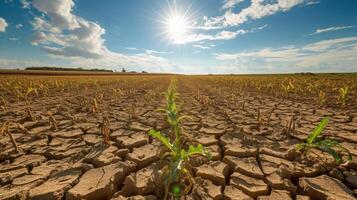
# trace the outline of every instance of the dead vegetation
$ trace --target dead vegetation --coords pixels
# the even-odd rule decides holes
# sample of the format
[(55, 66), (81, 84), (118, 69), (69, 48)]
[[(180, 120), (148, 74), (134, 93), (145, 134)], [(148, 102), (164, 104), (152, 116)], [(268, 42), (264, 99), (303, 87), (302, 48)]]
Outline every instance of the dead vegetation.
[[(298, 75), (244, 76), (116, 76), (47, 77), (25, 76), (21, 78), (13, 76), (0, 76), (0, 199), (14, 199), (23, 194), (30, 199), (38, 199), (45, 196), (51, 199), (150, 199), (154, 200), (182, 198), (193, 199), (248, 199), (281, 198), (285, 199), (314, 198), (319, 195), (332, 199), (355, 199), (357, 168), (357, 141), (355, 137), (357, 124), (357, 79), (348, 75), (329, 75), (303, 76)], [(320, 121), (329, 116), (330, 122), (325, 124), (322, 132)], [(314, 192), (326, 185), (330, 186), (320, 192)], [(169, 86), (173, 78), (175, 87)]]

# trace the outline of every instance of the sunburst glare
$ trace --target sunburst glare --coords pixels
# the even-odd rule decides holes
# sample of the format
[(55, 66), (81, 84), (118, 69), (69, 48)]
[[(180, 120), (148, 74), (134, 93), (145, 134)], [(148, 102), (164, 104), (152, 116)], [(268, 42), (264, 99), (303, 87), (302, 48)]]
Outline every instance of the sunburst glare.
[(178, 44), (182, 44), (187, 38), (192, 30), (194, 22), (193, 12), (190, 11), (191, 6), (186, 9), (183, 9), (181, 5), (179, 5), (177, 1), (174, 0), (172, 3), (168, 3), (168, 7), (161, 18), (160, 22), (162, 25), (163, 32), (162, 33), (169, 41), (171, 43)]

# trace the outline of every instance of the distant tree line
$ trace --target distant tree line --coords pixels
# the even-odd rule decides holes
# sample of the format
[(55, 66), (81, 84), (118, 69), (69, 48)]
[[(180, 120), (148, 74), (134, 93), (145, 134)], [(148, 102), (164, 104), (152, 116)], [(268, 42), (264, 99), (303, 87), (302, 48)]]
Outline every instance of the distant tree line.
[(113, 70), (101, 69), (85, 69), (78, 67), (80, 68), (71, 68), (55, 67), (28, 67), (24, 69), (27, 70), (44, 70), (61, 71), (94, 71), (99, 72), (97, 71), (102, 72), (113, 72)]

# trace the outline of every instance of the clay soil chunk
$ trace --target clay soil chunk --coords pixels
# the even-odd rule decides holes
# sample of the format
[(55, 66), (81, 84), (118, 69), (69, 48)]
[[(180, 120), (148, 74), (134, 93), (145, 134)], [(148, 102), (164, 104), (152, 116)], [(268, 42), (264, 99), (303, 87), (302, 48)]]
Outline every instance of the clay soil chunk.
[(133, 133), (130, 135), (125, 135), (116, 137), (115, 140), (119, 147), (125, 148), (132, 149), (136, 147), (140, 147), (148, 143), (148, 138), (147, 134), (140, 132), (138, 133)]
[(273, 190), (269, 196), (261, 196), (256, 199), (259, 200), (292, 200), (291, 195), (290, 197), (290, 193), (289, 191), (281, 190)]
[(139, 148), (134, 148), (132, 153), (129, 153), (128, 155), (129, 159), (133, 161), (137, 164), (139, 168), (141, 168), (145, 167), (154, 162), (158, 160), (159, 158), (158, 154), (159, 148), (153, 145), (149, 144), (147, 145), (145, 145)]
[(125, 197), (121, 195), (120, 196), (110, 199), (113, 200), (157, 200), (157, 198), (156, 197), (152, 195), (144, 196), (138, 195), (129, 197)]
[(218, 140), (212, 135), (201, 135), (203, 136), (198, 136), (195, 140), (199, 143), (205, 146), (215, 145), (218, 144)]
[(83, 174), (83, 175), (80, 179), (78, 184), (76, 185), (66, 193), (66, 200), (76, 200), (85, 199), (89, 200), (102, 199), (107, 199), (111, 197), (115, 192), (117, 188), (123, 181), (126, 175), (135, 170), (135, 164), (131, 162), (119, 162), (99, 168), (92, 169)]
[(287, 190), (291, 192), (292, 194), (296, 195), (297, 191), (297, 187), (290, 181), (290, 179), (285, 178), (281, 177), (278, 173), (273, 173), (265, 178), (265, 182), (272, 188), (278, 190)]
[(152, 128), (150, 127), (138, 122), (132, 122), (129, 126), (130, 129), (136, 131), (140, 131), (147, 132)]
[(95, 166), (97, 167), (101, 167), (121, 160), (120, 155), (118, 155), (119, 149), (116, 147), (111, 145), (101, 144), (100, 145), (96, 145), (86, 156), (86, 160), (91, 163)]
[(29, 198), (35, 200), (62, 200), (65, 193), (71, 186), (77, 182), (77, 180), (81, 174), (81, 171), (76, 169), (67, 169), (67, 170), (57, 173), (52, 176), (45, 182), (37, 187), (30, 190), (29, 194)]
[(317, 177), (311, 178), (301, 178), (299, 181), (299, 188), (303, 191), (310, 197), (313, 199), (335, 199), (352, 200), (356, 198), (352, 196), (352, 191), (343, 184), (338, 180), (334, 178), (330, 177), (326, 175), (322, 175)]
[(227, 186), (225, 186), (224, 193), (224, 199), (227, 200), (252, 200), (254, 199), (244, 193), (239, 189), (233, 186), (229, 185)]
[(44, 181), (43, 177), (38, 175), (24, 175), (26, 176), (19, 177), (14, 179), (11, 184), (0, 188), (0, 199), (3, 200), (18, 200), (18, 199), (22, 200), (27, 198), (29, 190), (30, 189), (39, 185), (43, 183)]
[(357, 172), (346, 172), (345, 174), (344, 172), (345, 178), (345, 179), (353, 188), (357, 188)]
[(227, 163), (230, 167), (232, 171), (236, 171), (242, 174), (256, 178), (262, 179), (264, 176), (264, 175), (259, 167), (255, 157), (243, 158), (239, 158), (231, 156), (225, 156), (223, 160), (223, 162)]
[(257, 148), (251, 147), (246, 147), (240, 146), (240, 144), (237, 145), (229, 144), (224, 147), (225, 148), (224, 155), (228, 155), (238, 157), (253, 157), (257, 156), (258, 153)]
[(254, 198), (258, 197), (259, 196), (266, 195), (269, 193), (269, 189), (266, 183), (262, 180), (247, 176), (241, 174), (237, 172), (236, 172), (231, 175), (230, 185), (232, 185), (240, 189), (245, 193)]
[(301, 195), (297, 195), (296, 198), (296, 200), (310, 200), (310, 197), (308, 196)]
[(92, 134), (86, 134), (82, 136), (83, 139), (87, 144), (92, 145), (96, 144), (102, 141), (102, 140), (98, 135)]
[(27, 174), (28, 174), (28, 169), (26, 167), (22, 167), (24, 168), (17, 169), (10, 171), (2, 173), (0, 173), (0, 185), (4, 185), (10, 183), (14, 178), (23, 176)]
[(229, 169), (228, 165), (220, 161), (215, 161), (210, 164), (205, 164), (199, 167), (197, 167), (197, 171), (196, 176), (202, 177), (202, 178), (210, 180), (215, 184), (223, 186), (225, 185), (226, 176), (227, 178), (229, 173)]
[(67, 138), (75, 138), (81, 136), (83, 133), (84, 132), (80, 129), (75, 129), (77, 130), (63, 131), (57, 132), (51, 135), (54, 137)]
[(263, 154), (260, 154), (259, 157), (261, 161), (262, 169), (263, 173), (266, 175), (272, 174), (272, 173), (276, 172), (278, 168), (280, 165), (284, 165), (288, 167), (290, 169), (294, 169), (294, 164), (291, 162), (290, 161), (279, 158), (276, 157)]
[(223, 187), (219, 186), (218, 186), (214, 184), (209, 180), (205, 180), (204, 183), (204, 188), (208, 195), (214, 200), (219, 200), (223, 199), (223, 196), (221, 190), (222, 190), (221, 188)]
[(0, 166), (0, 173), (5, 172), (11, 171), (13, 170), (20, 169), (24, 167), (32, 167), (30, 168), (37, 166), (43, 162), (47, 160), (46, 159), (44, 156), (41, 155), (32, 154), (28, 155), (24, 155), (20, 157), (15, 159), (13, 163)]
[(208, 128), (203, 127), (198, 131), (201, 132), (202, 132), (209, 135), (213, 135), (217, 137), (219, 137), (223, 135), (225, 131), (224, 129)]
[(33, 168), (31, 171), (31, 174), (36, 175), (41, 175), (45, 178), (46, 178), (52, 174), (53, 172), (57, 172), (69, 168), (70, 166), (69, 164), (64, 162), (60, 160), (50, 160), (38, 166)]
[(159, 169), (155, 163), (153, 163), (147, 167), (142, 169), (135, 173), (133, 173), (127, 177), (124, 181), (124, 185), (122, 188), (122, 193), (124, 196), (141, 195), (146, 195), (154, 192), (156, 185), (154, 185), (160, 181)]

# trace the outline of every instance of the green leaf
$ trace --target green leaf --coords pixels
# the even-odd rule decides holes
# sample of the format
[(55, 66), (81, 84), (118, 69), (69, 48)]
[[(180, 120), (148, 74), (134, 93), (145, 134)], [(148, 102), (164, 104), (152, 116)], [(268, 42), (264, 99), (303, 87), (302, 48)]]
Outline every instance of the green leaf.
[(352, 155), (349, 150), (348, 150), (339, 144), (338, 143), (337, 148), (340, 149), (342, 151), (346, 152), (348, 155), (348, 162), (347, 163), (351, 162), (352, 160)]
[(183, 149), (182, 148), (180, 155), (183, 160), (186, 160), (188, 157), (188, 153)]
[(211, 159), (211, 155), (210, 152), (209, 152), (205, 150), (204, 149), (202, 145), (203, 144), (199, 144), (195, 147), (191, 145), (189, 147), (188, 153), (188, 157), (196, 154), (208, 157), (210, 159)]
[(295, 148), (296, 148), (297, 151), (305, 150), (306, 148), (306, 144), (304, 143), (299, 143), (301, 144), (297, 144)]
[(329, 122), (329, 118), (327, 117), (323, 118), (322, 120), (309, 136), (308, 135), (307, 142), (308, 144), (312, 144), (316, 138), (320, 135), (325, 127)]
[(175, 197), (179, 197), (181, 192), (181, 188), (179, 187), (180, 186), (176, 184), (172, 186), (172, 192)]
[(330, 154), (334, 158), (336, 163), (339, 164), (340, 164), (341, 160), (341, 159), (334, 149), (331, 148), (327, 146), (318, 146), (319, 149)]
[(154, 137), (161, 141), (172, 153), (175, 153), (173, 146), (170, 142), (168, 138), (161, 134), (161, 132), (153, 130), (150, 130), (149, 133), (149, 135)]
[(320, 141), (316, 143), (318, 145), (331, 147), (338, 146), (339, 144), (339, 142), (334, 140), (329, 139), (325, 139), (325, 140)]

